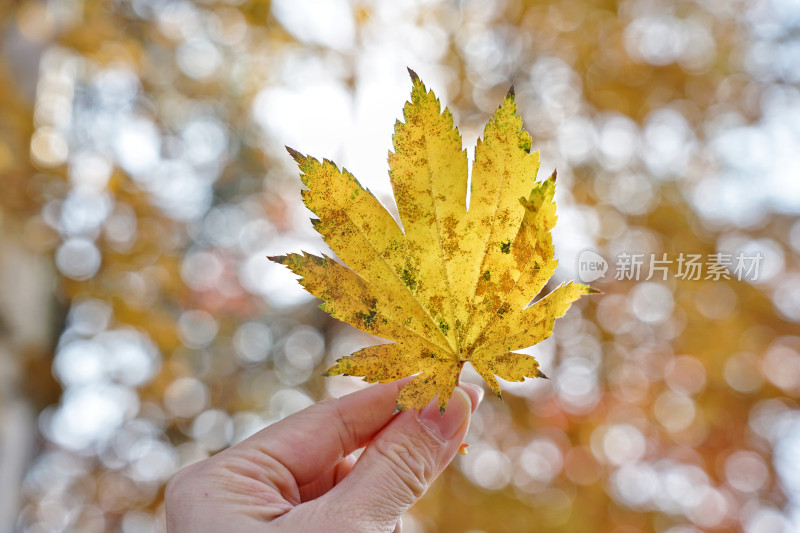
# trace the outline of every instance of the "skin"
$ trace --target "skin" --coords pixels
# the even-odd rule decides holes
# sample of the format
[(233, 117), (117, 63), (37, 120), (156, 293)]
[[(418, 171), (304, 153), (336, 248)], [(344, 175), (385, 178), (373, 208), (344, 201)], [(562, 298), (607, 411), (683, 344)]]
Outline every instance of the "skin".
[[(471, 384), (459, 384), (442, 416), (435, 401), (423, 409), (395, 413), (396, 396), (407, 380), (376, 385), (340, 398), (323, 401), (267, 427), (244, 441), (212, 457), (189, 466), (178, 472), (168, 484), (165, 497), (168, 532), (172, 533), (251, 532), (399, 532), (400, 516), (419, 499), (454, 457), (467, 431), (471, 414), (477, 407), (483, 395), (482, 388)], [(365, 449), (357, 460), (352, 453), (361, 448)]]

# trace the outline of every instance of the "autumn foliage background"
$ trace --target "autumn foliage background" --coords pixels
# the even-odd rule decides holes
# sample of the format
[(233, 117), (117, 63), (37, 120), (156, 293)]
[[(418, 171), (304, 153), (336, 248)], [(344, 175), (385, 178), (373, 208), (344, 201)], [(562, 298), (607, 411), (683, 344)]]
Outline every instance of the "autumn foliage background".
[(554, 239), (561, 264), (552, 283), (575, 277), (578, 253), (590, 247), (610, 260), (624, 251), (677, 260), (680, 254), (761, 253), (759, 279), (680, 280), (675, 261), (664, 279), (614, 280), (614, 266), (597, 285), (605, 294), (582, 300), (557, 324), (554, 336), (531, 350), (550, 379), (504, 385), (505, 402), (488, 397), (472, 421), (469, 456), (459, 457), (405, 520), (405, 532), (688, 532), (703, 531), (787, 532), (800, 530), (800, 221), (800, 40), (800, 4), (791, 0), (721, 1), (351, 1), (6, 0), (0, 7), (0, 531), (163, 531), (163, 485), (172, 473), (319, 399), (362, 386), (354, 377), (321, 378), (323, 368), (373, 340), (327, 316), (267, 254), (325, 250), (301, 206), (299, 173), (282, 145), (342, 163), (390, 207), (386, 160), (392, 128), (411, 89), (405, 66), (412, 66), (450, 109), (469, 148), (513, 82), (521, 114), (543, 159), (542, 176), (557, 168), (559, 220)]

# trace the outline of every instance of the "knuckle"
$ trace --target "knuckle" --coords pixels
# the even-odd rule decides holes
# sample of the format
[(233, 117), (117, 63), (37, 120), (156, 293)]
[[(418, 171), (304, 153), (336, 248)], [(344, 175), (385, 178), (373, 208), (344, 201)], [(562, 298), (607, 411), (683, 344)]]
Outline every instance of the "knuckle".
[(436, 471), (435, 459), (430, 444), (415, 442), (406, 435), (397, 440), (389, 440), (376, 442), (377, 451), (386, 459), (385, 463), (395, 478), (401, 482), (403, 488), (407, 489), (408, 503), (412, 503), (420, 498), (426, 491)]
[(184, 467), (173, 475), (168, 481), (165, 488), (164, 497), (166, 501), (179, 501), (191, 495), (192, 492), (196, 485), (195, 479), (202, 466), (202, 462)]
[(360, 440), (356, 422), (353, 418), (343, 411), (341, 403), (338, 399), (327, 399), (314, 404), (295, 416), (302, 416), (308, 421), (314, 424), (321, 423), (326, 423), (331, 424), (337, 435), (343, 449), (350, 449)]
[(360, 441), (355, 422), (352, 418), (346, 415), (343, 411), (340, 402), (336, 402), (331, 405), (335, 411), (336, 415), (334, 419), (337, 422), (335, 426), (343, 449), (350, 448), (348, 447)]
[(179, 496), (183, 491), (185, 484), (184, 480), (186, 476), (185, 471), (181, 470), (172, 476), (168, 481), (165, 488), (165, 500), (172, 500)]

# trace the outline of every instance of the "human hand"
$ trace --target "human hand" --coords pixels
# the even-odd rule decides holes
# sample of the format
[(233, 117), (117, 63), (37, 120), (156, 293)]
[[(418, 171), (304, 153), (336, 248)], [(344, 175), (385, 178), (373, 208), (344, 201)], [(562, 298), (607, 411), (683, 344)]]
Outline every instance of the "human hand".
[[(372, 386), (337, 399), (323, 401), (267, 427), (244, 441), (212, 457), (189, 466), (178, 472), (168, 484), (165, 497), (168, 532), (172, 533), (253, 532), (390, 532), (399, 530), (400, 516), (419, 499), (454, 457), (467, 431), (471, 413), (476, 410), (484, 391), (476, 385), (462, 383), (456, 388), (442, 417), (435, 402), (422, 409), (394, 414), (397, 392), (408, 380)], [(362, 447), (366, 448), (357, 461), (351, 453)]]

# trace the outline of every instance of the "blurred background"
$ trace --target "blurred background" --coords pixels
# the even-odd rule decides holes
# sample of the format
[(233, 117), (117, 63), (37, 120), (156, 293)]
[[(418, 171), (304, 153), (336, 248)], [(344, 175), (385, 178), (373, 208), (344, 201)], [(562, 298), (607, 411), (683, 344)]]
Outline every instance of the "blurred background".
[[(0, 532), (163, 532), (163, 485), (177, 471), (322, 398), (344, 394), (363, 385), (357, 378), (319, 376), (332, 361), (374, 340), (326, 316), (286, 270), (267, 261), (268, 254), (325, 250), (301, 204), (299, 175), (283, 145), (345, 165), (392, 210), (386, 160), (393, 124), (410, 92), (409, 65), (453, 112), (470, 154), (488, 118), (513, 82), (521, 114), (542, 156), (544, 176), (557, 167), (560, 222), (554, 235), (560, 267), (552, 284), (576, 277), (577, 256), (587, 248), (610, 260), (609, 274), (595, 283), (605, 294), (583, 299), (557, 324), (554, 336), (530, 350), (551, 379), (504, 385), (505, 402), (489, 396), (472, 421), (469, 456), (458, 458), (405, 520), (405, 532), (700, 532), (786, 533), (800, 531), (800, 8), (799, 0), (428, 0), (408, 1), (346, 0), (2, 0), (0, 12)], [(752, 253), (762, 258), (758, 277), (683, 279), (674, 262), (663, 275), (615, 280), (613, 258), (631, 251), (675, 262), (681, 254)]]

